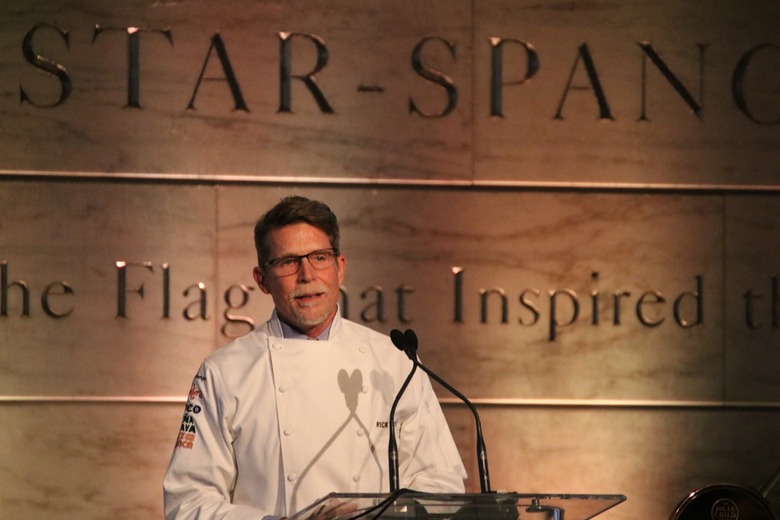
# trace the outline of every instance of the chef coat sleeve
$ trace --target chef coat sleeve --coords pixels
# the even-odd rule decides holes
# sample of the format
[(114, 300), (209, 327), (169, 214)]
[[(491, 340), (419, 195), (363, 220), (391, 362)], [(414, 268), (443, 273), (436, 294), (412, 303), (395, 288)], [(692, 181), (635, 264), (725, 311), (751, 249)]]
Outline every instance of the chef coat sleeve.
[(179, 435), (163, 483), (165, 520), (268, 520), (280, 518), (250, 506), (231, 504), (231, 496), (237, 473), (230, 426), (232, 413), (229, 396), (225, 391), (221, 377), (204, 362), (194, 380), (189, 394)]
[(399, 455), (401, 463), (399, 469), (400, 486), (419, 491), (438, 493), (463, 493), (465, 488), (466, 471), (439, 403), (427, 375), (422, 374), (418, 371), (415, 381), (416, 395), (418, 402), (417, 408), (411, 416), (403, 420), (400, 426)]

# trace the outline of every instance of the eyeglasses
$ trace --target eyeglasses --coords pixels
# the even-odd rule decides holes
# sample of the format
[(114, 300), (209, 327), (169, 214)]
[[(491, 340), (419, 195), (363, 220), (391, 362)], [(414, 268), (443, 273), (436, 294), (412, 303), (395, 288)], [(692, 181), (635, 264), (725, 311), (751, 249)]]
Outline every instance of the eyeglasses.
[(317, 270), (324, 270), (334, 265), (339, 252), (337, 249), (333, 248), (314, 251), (304, 255), (291, 255), (272, 259), (262, 265), (271, 271), (276, 276), (281, 277), (293, 275), (298, 272), (303, 259), (306, 258), (312, 267)]

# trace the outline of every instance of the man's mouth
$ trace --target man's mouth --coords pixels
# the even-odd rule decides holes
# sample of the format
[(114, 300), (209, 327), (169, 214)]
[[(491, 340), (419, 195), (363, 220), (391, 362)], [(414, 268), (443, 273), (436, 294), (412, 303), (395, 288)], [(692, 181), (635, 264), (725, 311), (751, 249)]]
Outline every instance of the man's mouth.
[(294, 299), (298, 304), (305, 305), (312, 304), (316, 302), (326, 294), (323, 292), (306, 292), (308, 293), (298, 294), (294, 295)]

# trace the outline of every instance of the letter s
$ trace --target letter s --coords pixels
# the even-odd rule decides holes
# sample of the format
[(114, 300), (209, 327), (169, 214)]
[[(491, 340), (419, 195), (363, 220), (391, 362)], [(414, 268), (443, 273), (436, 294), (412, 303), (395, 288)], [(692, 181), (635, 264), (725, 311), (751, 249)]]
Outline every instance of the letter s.
[(446, 45), (452, 57), (456, 58), (456, 48), (455, 44), (440, 37), (429, 36), (423, 39), (416, 45), (412, 54), (412, 65), (415, 71), (422, 77), (441, 86), (446, 90), (448, 102), (446, 107), (441, 113), (437, 114), (426, 113), (420, 110), (412, 99), (409, 99), (409, 113), (416, 113), (426, 118), (439, 118), (447, 116), (456, 108), (458, 99), (458, 92), (454, 82), (450, 77), (439, 71), (425, 66), (422, 62), (421, 54), (424, 45), (429, 41), (433, 40), (442, 42)]
[(62, 104), (69, 96), (72, 90), (72, 82), (66, 68), (61, 64), (49, 58), (37, 54), (33, 49), (32, 41), (35, 33), (42, 28), (48, 28), (53, 29), (58, 32), (65, 42), (66, 47), (69, 51), (69, 36), (68, 32), (53, 25), (45, 23), (41, 23), (33, 27), (25, 36), (23, 40), (22, 49), (23, 55), (26, 61), (36, 68), (44, 72), (57, 78), (60, 83), (60, 94), (58, 100), (49, 104), (37, 103), (31, 99), (20, 84), (20, 103), (28, 102), (34, 106), (51, 108)]

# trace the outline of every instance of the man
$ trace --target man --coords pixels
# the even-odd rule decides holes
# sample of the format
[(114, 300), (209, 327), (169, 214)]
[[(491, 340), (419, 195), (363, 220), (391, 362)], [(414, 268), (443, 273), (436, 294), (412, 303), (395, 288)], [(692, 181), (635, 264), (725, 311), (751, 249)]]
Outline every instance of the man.
[[(261, 291), (272, 296), (275, 308), (270, 321), (205, 358), (190, 391), (181, 431), (164, 482), (165, 513), (167, 519), (271, 519), (292, 515), (331, 492), (372, 493), (389, 491), (387, 454), (389, 413), (395, 396), (412, 368), (411, 362), (383, 335), (340, 317), (338, 310), (339, 291), (347, 263), (339, 248), (339, 231), (336, 217), (324, 203), (295, 196), (284, 199), (259, 219), (254, 229), (258, 263), (252, 274)], [(464, 491), (465, 470), (428, 378), (418, 370), (395, 411), (400, 464), (400, 486), (420, 491), (457, 493)]]

